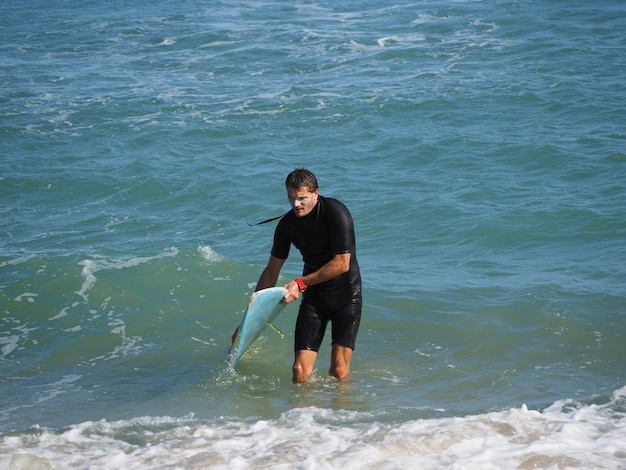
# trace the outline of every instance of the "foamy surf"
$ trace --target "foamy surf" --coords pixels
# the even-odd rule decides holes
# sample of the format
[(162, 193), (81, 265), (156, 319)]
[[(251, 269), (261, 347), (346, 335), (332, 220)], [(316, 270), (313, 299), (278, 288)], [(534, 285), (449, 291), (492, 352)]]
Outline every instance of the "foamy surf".
[(48, 468), (102, 469), (115, 468), (138, 469), (174, 468), (199, 469), (268, 468), (290, 469), (435, 468), (465, 469), (536, 468), (619, 469), (626, 465), (626, 386), (614, 393), (612, 398), (604, 404), (578, 404), (570, 400), (559, 401), (543, 411), (529, 410), (526, 406), (474, 416), (413, 420), (401, 423), (384, 422), (384, 415), (309, 407), (289, 410), (274, 419), (242, 420), (224, 418), (208, 421), (199, 421), (190, 416), (180, 418), (164, 417), (143, 417), (130, 420), (87, 422), (59, 431), (37, 428), (3, 436), (0, 442), (0, 464), (5, 468), (19, 469)]

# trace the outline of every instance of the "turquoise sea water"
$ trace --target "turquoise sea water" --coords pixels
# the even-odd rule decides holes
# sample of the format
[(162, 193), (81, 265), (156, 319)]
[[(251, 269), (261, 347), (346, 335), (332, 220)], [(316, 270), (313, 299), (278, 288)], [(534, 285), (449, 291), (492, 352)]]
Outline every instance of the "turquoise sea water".
[[(0, 6), (0, 460), (3, 468), (437, 468), (624, 468), (626, 464), (626, 79), (626, 3), (618, 1), (354, 1), (148, 2), (27, 0)], [(268, 330), (233, 372), (226, 364), (229, 341), (269, 254), (274, 224), (250, 225), (288, 210), (283, 177), (297, 165), (316, 172), (324, 195), (340, 198), (353, 212), (364, 285), (364, 310), (350, 382), (338, 384), (326, 376), (330, 349), (326, 339), (311, 384), (290, 384), (295, 305), (288, 306), (276, 322), (286, 339)], [(297, 276), (302, 265), (294, 249), (281, 280)]]

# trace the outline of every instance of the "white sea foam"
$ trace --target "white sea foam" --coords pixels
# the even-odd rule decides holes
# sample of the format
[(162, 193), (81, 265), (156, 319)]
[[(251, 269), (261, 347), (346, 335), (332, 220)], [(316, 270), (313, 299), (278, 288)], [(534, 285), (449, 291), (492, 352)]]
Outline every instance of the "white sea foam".
[(126, 259), (106, 259), (100, 258), (83, 260), (78, 264), (83, 266), (82, 273), (84, 280), (80, 290), (75, 293), (79, 295), (86, 301), (88, 300), (87, 291), (91, 289), (97, 280), (95, 273), (104, 269), (125, 269), (166, 257), (175, 257), (178, 253), (178, 248), (172, 247), (154, 256), (144, 257), (137, 257)]
[(377, 44), (381, 47), (387, 47), (393, 45), (397, 43), (397, 39), (390, 37), (384, 37), (377, 40)]
[[(23, 320), (11, 318), (6, 316), (2, 319), (4, 322), (3, 329), (4, 335), (0, 337), (0, 359), (7, 358), (12, 353), (24, 345), (28, 338), (30, 333), (38, 329), (34, 327), (29, 328), (27, 323), (22, 323)], [(16, 326), (10, 326), (12, 322)]]
[(215, 422), (203, 422), (188, 416), (180, 419), (146, 417), (114, 422), (86, 422), (57, 433), (37, 428), (21, 435), (15, 433), (3, 437), (0, 442), (0, 465), (10, 468), (31, 468), (37, 465), (46, 467), (90, 469), (119, 468), (149, 469), (166, 467), (191, 469), (212, 468), (257, 468), (270, 466), (281, 469), (380, 468), (478, 468), (485, 469), (508, 468), (603, 468), (612, 469), (623, 468), (626, 463), (626, 413), (624, 409), (626, 391), (626, 387), (615, 392), (611, 402), (600, 405), (578, 405), (569, 400), (559, 401), (542, 412), (530, 410), (525, 407), (467, 417), (414, 420), (401, 423), (386, 423), (368, 413), (322, 409), (313, 407), (291, 409), (275, 419), (246, 421), (221, 419)]
[(17, 303), (23, 300), (21, 299), (25, 299), (29, 302), (34, 302), (34, 297), (38, 297), (38, 294), (29, 292), (25, 292), (14, 299)]
[[(34, 255), (28, 255), (26, 256), (21, 256), (14, 259), (10, 259), (5, 261), (0, 262), (0, 268), (7, 266), (9, 266), (18, 265), (26, 262), (30, 260)], [(7, 232), (6, 232), (9, 236), (11, 239), (13, 235)]]
[(12, 352), (18, 348), (20, 341), (21, 337), (17, 335), (12, 335), (10, 336), (6, 336), (0, 337), (0, 358), (3, 358), (7, 356)]
[(202, 245), (198, 247), (198, 252), (200, 252), (203, 257), (208, 261), (212, 263), (216, 263), (221, 261), (225, 258), (213, 250), (210, 246), (206, 245)]
[(56, 315), (55, 315), (47, 320), (51, 321), (56, 320), (66, 316), (68, 315), (68, 311), (69, 307), (65, 307)]

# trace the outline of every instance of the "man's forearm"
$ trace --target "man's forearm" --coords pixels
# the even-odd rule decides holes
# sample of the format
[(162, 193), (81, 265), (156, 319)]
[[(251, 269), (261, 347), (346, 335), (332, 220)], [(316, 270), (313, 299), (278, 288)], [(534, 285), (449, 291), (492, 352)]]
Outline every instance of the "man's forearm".
[(320, 269), (301, 278), (307, 286), (319, 284), (323, 283), (349, 271), (350, 267), (350, 253), (345, 253), (347, 254), (336, 255), (327, 263), (320, 268)]

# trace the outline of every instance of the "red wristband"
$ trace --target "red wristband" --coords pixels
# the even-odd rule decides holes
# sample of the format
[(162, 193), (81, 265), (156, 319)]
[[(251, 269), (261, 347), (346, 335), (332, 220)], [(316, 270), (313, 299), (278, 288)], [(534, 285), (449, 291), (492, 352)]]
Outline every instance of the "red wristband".
[(307, 290), (307, 286), (303, 281), (301, 278), (296, 278), (295, 281), (298, 286), (299, 290), (301, 293), (306, 291)]

